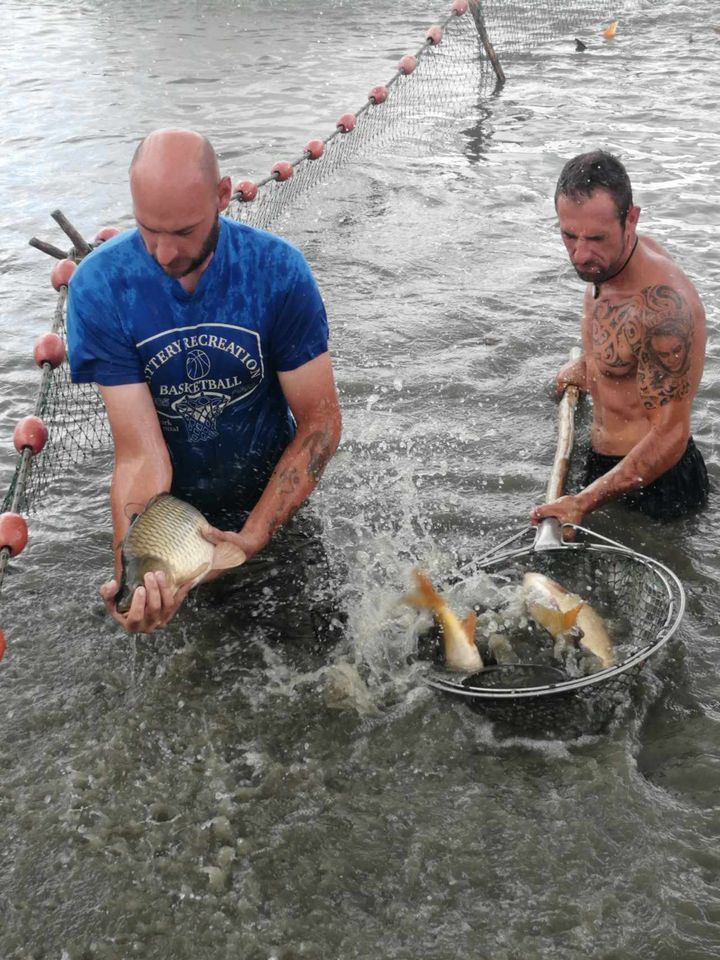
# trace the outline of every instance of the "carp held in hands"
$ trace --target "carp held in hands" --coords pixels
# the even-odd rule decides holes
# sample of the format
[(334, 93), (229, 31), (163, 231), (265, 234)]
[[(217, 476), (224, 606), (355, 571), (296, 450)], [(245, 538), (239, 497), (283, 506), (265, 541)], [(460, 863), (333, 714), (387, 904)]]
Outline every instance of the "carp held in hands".
[(168, 585), (176, 589), (190, 581), (194, 587), (210, 570), (229, 569), (242, 564), (246, 558), (244, 551), (235, 544), (225, 541), (215, 545), (203, 535), (212, 528), (201, 512), (188, 503), (167, 493), (160, 493), (150, 500), (143, 511), (133, 518), (121, 547), (122, 570), (120, 586), (115, 598), (116, 610), (125, 614), (130, 608), (135, 590), (144, 583), (144, 574), (162, 572)]

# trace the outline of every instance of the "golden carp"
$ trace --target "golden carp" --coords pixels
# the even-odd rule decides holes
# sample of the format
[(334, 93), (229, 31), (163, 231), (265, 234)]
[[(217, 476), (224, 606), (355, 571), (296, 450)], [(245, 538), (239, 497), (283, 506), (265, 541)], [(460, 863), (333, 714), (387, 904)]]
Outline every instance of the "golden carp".
[(477, 619), (477, 615), (473, 610), (462, 623), (435, 589), (427, 576), (417, 569), (414, 574), (418, 590), (404, 597), (404, 602), (422, 609), (430, 609), (441, 626), (445, 662), (448, 669), (462, 671), (477, 671), (484, 666), (474, 638)]
[(614, 648), (603, 619), (591, 606), (577, 595), (569, 592), (558, 583), (545, 575), (533, 572), (524, 574), (522, 592), (530, 616), (556, 639), (576, 627), (582, 635), (579, 639), (580, 645), (597, 657), (604, 667), (612, 666), (614, 662)]
[(203, 530), (211, 528), (203, 514), (191, 505), (167, 493), (161, 493), (152, 498), (141, 513), (132, 520), (121, 547), (122, 575), (115, 601), (118, 612), (125, 613), (130, 607), (135, 589), (143, 584), (147, 572), (163, 572), (169, 586), (176, 588), (188, 582), (197, 583), (212, 569), (228, 569), (243, 563), (247, 557), (240, 547), (229, 542), (222, 542), (216, 546), (203, 536)]

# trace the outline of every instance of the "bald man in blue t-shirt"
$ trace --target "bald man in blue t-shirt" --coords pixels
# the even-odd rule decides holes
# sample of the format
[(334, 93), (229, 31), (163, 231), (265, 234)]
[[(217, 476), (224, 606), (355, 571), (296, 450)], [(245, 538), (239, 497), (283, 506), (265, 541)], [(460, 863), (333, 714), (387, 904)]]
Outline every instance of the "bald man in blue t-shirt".
[[(129, 514), (165, 489), (194, 504), (215, 524), (237, 516), (240, 530), (215, 530), (215, 538), (234, 541), (250, 557), (261, 550), (310, 495), (340, 440), (341, 418), (328, 345), (327, 319), (319, 290), (302, 253), (280, 238), (220, 216), (230, 201), (232, 186), (229, 177), (221, 177), (215, 151), (205, 138), (187, 130), (160, 130), (149, 135), (138, 147), (130, 167), (130, 183), (137, 228), (106, 242), (82, 262), (71, 281), (68, 311), (68, 344), (73, 381), (99, 384), (116, 446), (111, 498), (117, 579), (120, 571), (120, 545), (129, 525)], [(147, 575), (125, 616), (115, 610), (116, 579), (102, 586), (101, 593), (113, 617), (131, 632), (149, 632), (166, 624), (181, 606), (190, 585), (173, 590), (159, 573)]]

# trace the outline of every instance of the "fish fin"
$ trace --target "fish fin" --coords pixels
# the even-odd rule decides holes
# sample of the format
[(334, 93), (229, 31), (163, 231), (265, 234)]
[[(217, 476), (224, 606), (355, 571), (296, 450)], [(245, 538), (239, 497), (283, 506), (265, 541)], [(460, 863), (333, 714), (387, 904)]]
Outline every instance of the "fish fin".
[(177, 584), (177, 588), (187, 583), (191, 583), (193, 587), (199, 582), (212, 567), (206, 563), (203, 563), (190, 573), (181, 583)]
[(474, 610), (470, 612), (462, 623), (463, 629), (470, 643), (474, 645), (475, 641), (475, 636), (477, 624), (477, 614)]
[(433, 586), (426, 574), (419, 570), (415, 570), (414, 574), (418, 590), (403, 597), (404, 602), (422, 609), (436, 610), (442, 604), (442, 600), (440, 596)]
[(580, 600), (577, 604), (568, 610), (561, 613), (561, 628), (560, 632), (564, 633), (570, 630), (575, 624), (578, 616), (581, 610), (584, 605), (584, 601)]
[(616, 20), (609, 24), (610, 25), (601, 32), (603, 37), (607, 39), (611, 39), (615, 36), (619, 22), (620, 21)]
[(246, 553), (236, 544), (229, 541), (222, 541), (214, 547), (211, 569), (229, 569), (243, 564), (247, 558)]

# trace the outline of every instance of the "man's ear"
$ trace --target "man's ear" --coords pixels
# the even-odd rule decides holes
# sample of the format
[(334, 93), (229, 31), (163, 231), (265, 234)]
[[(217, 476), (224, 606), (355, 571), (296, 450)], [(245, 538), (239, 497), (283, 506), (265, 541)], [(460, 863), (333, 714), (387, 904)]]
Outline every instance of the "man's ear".
[(641, 213), (641, 209), (638, 205), (634, 205), (629, 208), (628, 213), (626, 219), (626, 223), (632, 227), (636, 227)]
[(217, 204), (218, 202), (218, 212), (224, 211), (227, 207), (230, 201), (233, 192), (232, 185), (232, 181), (229, 176), (225, 176), (220, 181), (218, 185)]

